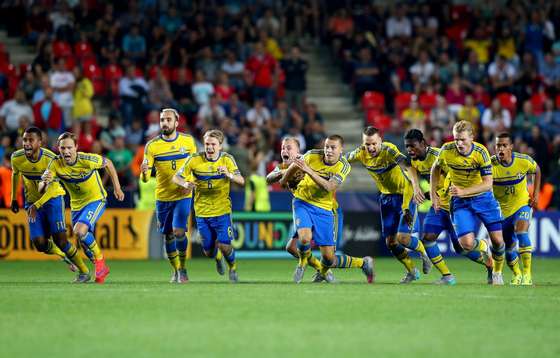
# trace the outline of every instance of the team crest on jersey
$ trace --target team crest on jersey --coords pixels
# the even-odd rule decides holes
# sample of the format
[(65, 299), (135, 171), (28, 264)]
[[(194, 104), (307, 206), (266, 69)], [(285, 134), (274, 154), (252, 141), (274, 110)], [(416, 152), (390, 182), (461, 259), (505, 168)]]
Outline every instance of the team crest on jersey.
[(180, 147), (179, 150), (181, 154), (185, 154), (186, 150), (184, 147)]

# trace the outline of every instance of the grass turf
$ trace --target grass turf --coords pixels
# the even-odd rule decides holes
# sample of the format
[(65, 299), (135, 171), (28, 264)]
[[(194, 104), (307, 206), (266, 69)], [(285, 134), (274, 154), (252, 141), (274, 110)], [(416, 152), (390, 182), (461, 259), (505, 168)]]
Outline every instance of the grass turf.
[[(243, 357), (262, 356), (317, 356), (352, 357), (367, 354), (382, 356), (477, 357), (560, 356), (560, 262), (556, 260), (534, 259), (534, 287), (492, 287), (485, 284), (485, 273), (480, 266), (463, 259), (448, 260), (450, 268), (457, 274), (458, 286), (444, 287), (429, 284), (439, 277), (435, 272), (410, 285), (395, 285), (403, 273), (400, 264), (392, 259), (376, 260), (377, 284), (367, 285), (360, 270), (335, 270), (339, 284), (293, 284), (290, 279), (296, 262), (289, 260), (243, 260), (239, 262), (240, 285), (230, 285), (225, 277), (218, 277), (210, 260), (198, 259), (188, 262), (191, 281), (185, 285), (169, 285), (170, 269), (165, 261), (109, 262), (112, 271), (105, 285), (70, 285), (72, 277), (59, 262), (0, 262), (0, 350), (3, 357), (105, 356), (146, 357), (178, 355)], [(312, 272), (308, 269), (305, 280), (310, 281)], [(506, 280), (511, 277), (506, 267)]]

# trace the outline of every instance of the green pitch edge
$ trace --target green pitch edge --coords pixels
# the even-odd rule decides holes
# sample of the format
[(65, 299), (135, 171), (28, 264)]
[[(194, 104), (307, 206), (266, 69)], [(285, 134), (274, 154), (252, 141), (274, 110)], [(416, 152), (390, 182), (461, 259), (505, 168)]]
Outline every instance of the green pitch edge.
[(262, 220), (292, 220), (292, 213), (288, 212), (263, 212), (265, 213), (259, 212), (233, 212), (233, 220), (253, 220), (257, 221)]

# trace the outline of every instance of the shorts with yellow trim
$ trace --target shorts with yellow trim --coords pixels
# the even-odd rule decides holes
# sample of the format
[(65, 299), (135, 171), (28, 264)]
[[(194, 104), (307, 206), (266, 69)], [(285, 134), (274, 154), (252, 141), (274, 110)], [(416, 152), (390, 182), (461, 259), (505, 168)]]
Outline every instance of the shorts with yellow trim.
[(72, 222), (72, 226), (79, 222), (86, 224), (88, 227), (88, 231), (92, 233), (94, 232), (96, 222), (101, 216), (105, 210), (106, 206), (106, 200), (100, 200), (89, 203), (85, 206), (79, 210), (73, 211), (71, 212)]

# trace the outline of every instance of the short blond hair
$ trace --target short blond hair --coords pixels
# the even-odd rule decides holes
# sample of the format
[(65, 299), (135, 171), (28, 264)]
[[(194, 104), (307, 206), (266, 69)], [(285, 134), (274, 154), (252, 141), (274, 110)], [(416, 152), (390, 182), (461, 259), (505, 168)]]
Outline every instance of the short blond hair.
[(453, 132), (456, 133), (468, 132), (472, 135), (474, 135), (474, 131), (473, 126), (471, 122), (465, 120), (461, 120), (461, 121), (456, 122), (454, 126), (453, 127)]
[(282, 139), (282, 143), (288, 142), (291, 141), (295, 143), (299, 150), (300, 146), (300, 142), (299, 139), (293, 136), (287, 136)]
[(223, 144), (224, 140), (224, 135), (222, 131), (215, 129), (210, 130), (206, 131), (203, 137), (206, 139), (207, 137), (211, 137), (217, 139), (220, 144)]

